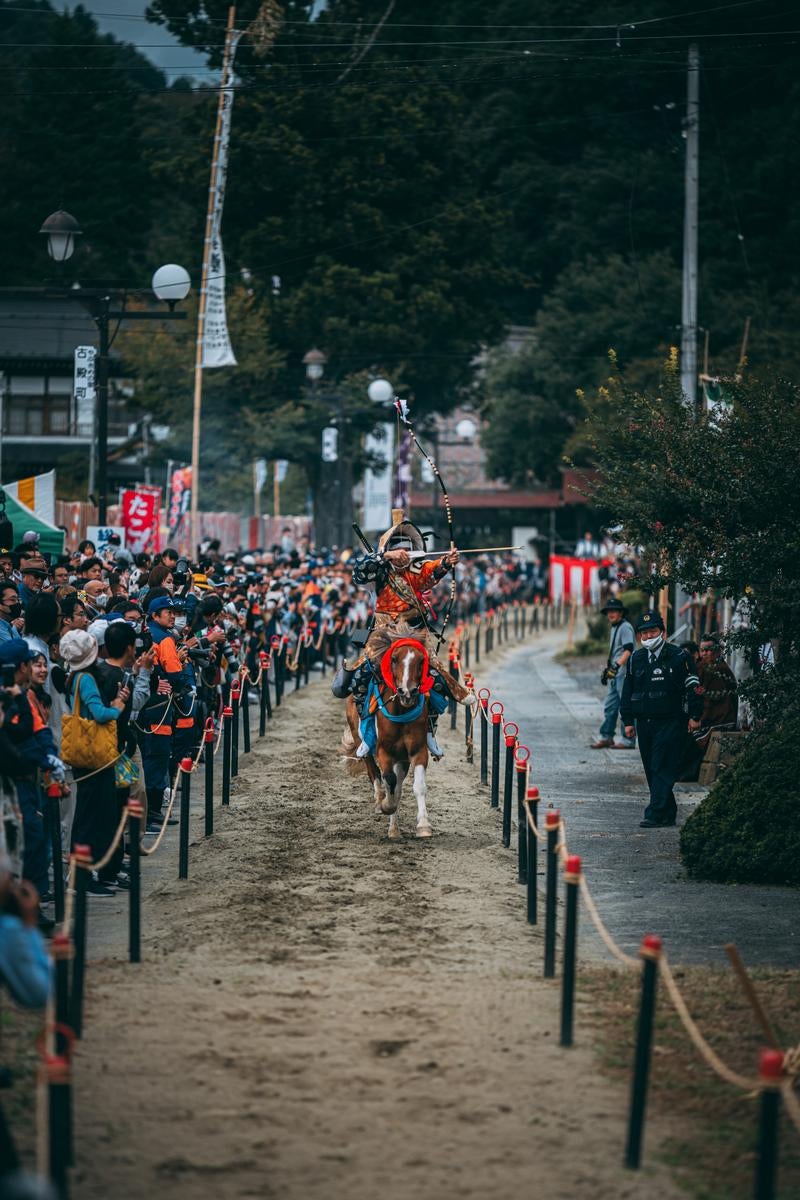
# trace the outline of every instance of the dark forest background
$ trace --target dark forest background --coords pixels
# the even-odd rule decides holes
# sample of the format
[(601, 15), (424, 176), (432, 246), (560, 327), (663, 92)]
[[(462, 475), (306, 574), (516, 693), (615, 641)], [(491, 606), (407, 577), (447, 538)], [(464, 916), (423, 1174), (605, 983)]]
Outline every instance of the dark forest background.
[[(438, 1), (335, 0), (312, 22), (309, 3), (269, 4), (281, 27), (263, 57), (247, 35), (240, 44), (224, 234), (236, 368), (208, 374), (207, 483), (217, 497), (237, 493), (244, 433), (248, 452), (301, 462), (313, 482), (327, 401), (305, 388), (301, 356), (314, 344), (328, 354), (325, 388), (338, 390), (355, 435), (375, 419), (364, 393), (368, 371), (384, 372), (422, 414), (471, 398), (489, 416), (490, 469), (516, 483), (556, 477), (564, 455), (591, 462), (580, 389), (591, 389), (607, 374), (607, 350), (614, 346), (622, 374), (636, 387), (654, 382), (670, 345), (679, 341), (687, 46), (694, 39), (701, 50), (700, 359), (708, 329), (711, 373), (731, 374), (737, 369), (745, 320), (751, 317), (747, 372), (800, 376), (800, 217), (795, 191), (800, 172), (800, 31), (794, 6), (776, 1), (701, 6), (642, 1), (627, 5), (570, 0)], [(155, 265), (181, 262), (199, 279), (218, 69), (227, 11), (225, 0), (154, 0), (148, 15), (209, 55), (207, 81), (165, 75), (144, 56), (150, 26), (142, 21), (130, 46), (101, 35), (84, 9), (58, 14), (48, 3), (0, 3), (0, 57), (4, 94), (0, 141), (0, 284), (33, 286), (56, 279), (37, 229), (60, 206), (77, 216), (86, 234), (63, 279), (146, 288)], [(173, 457), (188, 449), (193, 328), (174, 333), (123, 336), (119, 344), (138, 380), (137, 397), (174, 427)], [(528, 348), (512, 356), (502, 345), (509, 323), (533, 328)], [(260, 5), (248, 0), (237, 9), (237, 27), (247, 28)], [(473, 359), (489, 347), (488, 365), (477, 378)]]

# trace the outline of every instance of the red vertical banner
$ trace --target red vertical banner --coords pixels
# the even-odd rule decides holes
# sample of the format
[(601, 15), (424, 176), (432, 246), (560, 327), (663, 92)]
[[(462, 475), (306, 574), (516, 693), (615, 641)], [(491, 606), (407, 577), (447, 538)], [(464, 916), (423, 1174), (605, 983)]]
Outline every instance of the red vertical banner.
[(122, 524), (125, 530), (126, 546), (134, 554), (143, 552), (156, 553), (159, 549), (159, 523), (160, 489), (142, 488), (123, 491), (122, 502)]
[(168, 522), (168, 536), (171, 543), (183, 532), (182, 526), (191, 506), (192, 468), (188, 466), (175, 469), (172, 473), (170, 483), (170, 488)]

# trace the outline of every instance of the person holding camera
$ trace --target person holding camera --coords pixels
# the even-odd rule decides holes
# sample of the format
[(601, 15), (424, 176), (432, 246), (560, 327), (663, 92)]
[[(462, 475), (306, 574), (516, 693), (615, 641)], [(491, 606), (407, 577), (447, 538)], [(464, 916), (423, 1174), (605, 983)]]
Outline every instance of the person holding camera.
[(635, 648), (635, 635), (632, 625), (627, 619), (626, 609), (618, 599), (610, 599), (601, 611), (607, 617), (610, 627), (609, 651), (606, 665), (601, 674), (601, 683), (608, 689), (604, 707), (604, 714), (598, 738), (592, 745), (591, 749), (635, 749), (635, 736), (631, 738), (623, 731), (619, 742), (614, 742), (619, 714), (627, 662)]

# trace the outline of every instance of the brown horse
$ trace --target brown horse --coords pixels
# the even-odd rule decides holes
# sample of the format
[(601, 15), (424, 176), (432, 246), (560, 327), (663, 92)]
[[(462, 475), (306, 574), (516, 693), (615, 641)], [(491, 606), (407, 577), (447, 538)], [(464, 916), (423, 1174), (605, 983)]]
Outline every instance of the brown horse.
[[(398, 816), (403, 784), (409, 772), (413, 770), (413, 789), (417, 804), (416, 832), (418, 837), (433, 836), (427, 810), (426, 770), (428, 762), (427, 732), (428, 728), (428, 693), (432, 682), (429, 672), (427, 651), (421, 643), (401, 632), (382, 631), (377, 647), (381, 659), (372, 662), (385, 714), (377, 706), (377, 747), (375, 755), (356, 760), (351, 757), (360, 740), (358, 708), (352, 695), (347, 698), (346, 712), (348, 727), (341, 742), (348, 756), (348, 765), (354, 775), (365, 768), (373, 785), (376, 811), (390, 815), (388, 837), (401, 838)], [(421, 700), (421, 712), (409, 721), (407, 715), (419, 706)]]

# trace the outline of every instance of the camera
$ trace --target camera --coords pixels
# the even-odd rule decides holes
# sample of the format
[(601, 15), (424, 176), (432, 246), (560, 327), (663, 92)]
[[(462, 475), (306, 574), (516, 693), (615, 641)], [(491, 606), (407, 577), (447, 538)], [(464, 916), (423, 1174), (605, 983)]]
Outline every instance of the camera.
[(603, 686), (606, 686), (610, 680), (614, 680), (619, 672), (619, 667), (615, 665), (613, 666), (608, 666), (604, 668), (601, 674), (601, 682)]
[(16, 667), (12, 663), (0, 665), (0, 688), (7, 689), (13, 688), (15, 684)]
[(172, 573), (174, 586), (179, 588), (185, 586), (189, 578), (189, 565), (188, 561), (184, 556), (178, 559)]

